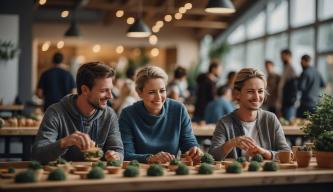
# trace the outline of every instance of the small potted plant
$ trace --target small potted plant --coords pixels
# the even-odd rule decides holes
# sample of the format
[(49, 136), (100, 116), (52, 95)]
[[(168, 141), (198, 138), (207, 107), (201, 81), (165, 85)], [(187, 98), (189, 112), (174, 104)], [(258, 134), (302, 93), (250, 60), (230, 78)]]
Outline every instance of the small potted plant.
[(333, 168), (333, 109), (333, 96), (328, 95), (324, 93), (321, 97), (320, 101), (316, 107), (315, 112), (306, 114), (308, 119), (309, 119), (309, 123), (305, 125), (302, 129), (307, 136), (314, 141), (315, 145), (317, 163), (319, 168)]
[(172, 161), (171, 159), (169, 166), (168, 167), (170, 171), (176, 171), (176, 170), (181, 162), (177, 159), (173, 159)]
[(312, 156), (312, 152), (311, 148), (304, 146), (303, 147), (299, 147), (298, 150), (297, 149), (295, 156), (296, 154), (296, 159), (298, 167), (303, 168), (308, 167), (310, 162), (310, 160)]

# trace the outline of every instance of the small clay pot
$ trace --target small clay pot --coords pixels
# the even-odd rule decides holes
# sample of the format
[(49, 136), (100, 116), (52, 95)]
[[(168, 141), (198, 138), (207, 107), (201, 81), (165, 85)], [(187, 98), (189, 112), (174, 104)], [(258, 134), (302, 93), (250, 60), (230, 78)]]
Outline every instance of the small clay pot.
[(296, 151), (296, 159), (298, 167), (303, 168), (308, 167), (312, 156), (312, 151)]
[(116, 174), (120, 172), (121, 168), (122, 167), (108, 166), (107, 165), (106, 169), (109, 174)]

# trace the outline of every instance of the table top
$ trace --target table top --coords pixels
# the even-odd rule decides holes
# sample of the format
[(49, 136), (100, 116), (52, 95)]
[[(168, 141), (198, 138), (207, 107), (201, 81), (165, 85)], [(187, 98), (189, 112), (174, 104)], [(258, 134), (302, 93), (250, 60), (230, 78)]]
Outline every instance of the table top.
[(0, 111), (22, 111), (24, 109), (24, 105), (0, 105)]
[[(196, 123), (193, 123), (192, 126), (194, 133), (197, 136), (213, 136), (214, 131), (216, 126), (215, 124), (210, 124), (200, 125)], [(304, 135), (304, 133), (300, 128), (302, 127), (298, 126), (283, 126), (283, 128), (285, 135), (296, 135), (300, 136)]]
[(249, 172), (245, 170), (240, 174), (231, 174), (225, 173), (225, 169), (215, 170), (213, 175), (198, 175), (194, 167), (190, 169), (190, 175), (184, 176), (177, 176), (171, 171), (164, 170), (164, 176), (160, 177), (152, 177), (146, 176), (146, 169), (140, 169), (140, 176), (135, 178), (126, 178), (122, 177), (122, 172), (115, 174), (106, 174), (104, 179), (97, 180), (80, 179), (78, 175), (69, 174), (66, 181), (53, 182), (47, 181), (46, 182), (47, 174), (43, 175), (42, 180), (36, 183), (32, 183), (20, 184), (14, 183), (13, 179), (0, 179), (0, 191), (14, 191), (25, 190), (34, 191), (57, 190), (66, 189), (66, 191), (107, 191), (111, 189), (114, 191), (130, 191), (165, 190), (170, 190), (193, 189), (235, 187), (260, 186), (294, 184), (323, 183), (333, 183), (333, 169), (318, 169), (313, 161), (310, 167), (304, 168), (281, 169), (276, 172), (266, 172), (262, 171), (256, 172)]

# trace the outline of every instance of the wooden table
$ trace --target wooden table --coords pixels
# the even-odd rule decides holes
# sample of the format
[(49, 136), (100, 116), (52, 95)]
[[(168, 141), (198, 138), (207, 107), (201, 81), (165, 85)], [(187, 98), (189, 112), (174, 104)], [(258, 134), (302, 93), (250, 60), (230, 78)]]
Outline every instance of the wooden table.
[[(198, 125), (200, 124), (193, 123), (192, 126), (194, 133), (194, 135), (199, 136), (213, 136), (213, 135), (216, 125), (214, 124)], [(283, 129), (286, 136), (292, 135), (293, 136), (300, 136), (304, 135), (304, 133), (300, 128), (299, 126), (283, 126)]]
[(24, 105), (0, 105), (0, 111), (22, 111), (24, 109)]
[(157, 191), (163, 190), (174, 191), (188, 190), (193, 191), (245, 191), (290, 191), (294, 192), (299, 191), (309, 191), (313, 190), (318, 191), (330, 191), (330, 188), (333, 187), (333, 170), (318, 169), (313, 165), (307, 168), (287, 169), (282, 169), (277, 172), (248, 172), (245, 170), (240, 174), (227, 174), (224, 169), (219, 170), (215, 170), (213, 175), (197, 175), (195, 170), (191, 169), (191, 175), (185, 176), (175, 176), (173, 172), (165, 171), (163, 177), (149, 177), (144, 175), (146, 171), (142, 169), (139, 177), (135, 178), (124, 178), (121, 173), (114, 175), (107, 175), (103, 180), (95, 180), (79, 179), (79, 176), (70, 174), (67, 181), (55, 182), (46, 181), (46, 174), (40, 182), (34, 183), (20, 184), (14, 183), (12, 179), (0, 179), (0, 191), (65, 191), (70, 192), (83, 191), (148, 191), (152, 190)]

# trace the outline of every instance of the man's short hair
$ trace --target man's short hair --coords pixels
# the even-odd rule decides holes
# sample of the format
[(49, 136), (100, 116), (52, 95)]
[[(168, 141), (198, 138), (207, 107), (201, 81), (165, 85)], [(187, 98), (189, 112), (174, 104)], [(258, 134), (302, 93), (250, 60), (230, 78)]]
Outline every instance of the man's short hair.
[(231, 89), (228, 85), (223, 85), (219, 87), (218, 87), (216, 91), (217, 96), (221, 96), (225, 95), (228, 90)]
[(301, 59), (302, 60), (307, 61), (305, 62), (310, 62), (311, 58), (309, 55), (306, 54), (302, 56)]
[(232, 71), (228, 73), (227, 78), (227, 79), (231, 79), (231, 78), (235, 77), (236, 73), (235, 71)]
[(210, 64), (208, 72), (211, 73), (213, 70), (214, 69), (219, 67), (219, 63), (215, 61), (212, 61)]
[(285, 54), (291, 56), (292, 54), (292, 52), (288, 49), (283, 49), (281, 52), (281, 54)]
[(63, 54), (59, 52), (56, 52), (54, 55), (52, 60), (54, 64), (58, 64), (57, 65), (62, 63), (64, 58)]
[(77, 86), (78, 94), (81, 94), (82, 93), (81, 86), (84, 85), (86, 85), (91, 90), (94, 85), (95, 79), (102, 78), (109, 78), (114, 76), (116, 74), (115, 73), (114, 69), (103, 63), (99, 62), (92, 62), (84, 64), (78, 69), (78, 72), (76, 78), (76, 82)]
[(268, 64), (272, 65), (276, 65), (272, 62), (274, 61), (269, 60), (265, 60), (265, 65), (270, 65)]
[(179, 67), (176, 68), (174, 72), (174, 77), (178, 79), (183, 77), (186, 76), (187, 73), (185, 68), (179, 66)]

